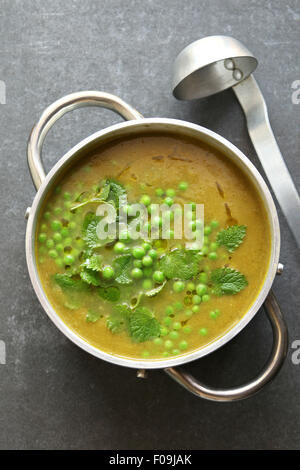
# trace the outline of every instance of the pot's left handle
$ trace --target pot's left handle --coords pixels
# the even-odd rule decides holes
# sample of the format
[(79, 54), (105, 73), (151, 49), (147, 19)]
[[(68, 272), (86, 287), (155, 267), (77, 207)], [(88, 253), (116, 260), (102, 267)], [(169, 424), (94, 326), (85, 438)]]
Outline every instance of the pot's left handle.
[(37, 191), (45, 178), (45, 173), (41, 159), (42, 146), (46, 135), (55, 122), (66, 113), (80, 107), (89, 106), (97, 106), (106, 108), (112, 110), (117, 113), (126, 120), (140, 119), (144, 117), (139, 112), (116, 96), (107, 93), (96, 91), (83, 91), (68, 95), (56, 101), (45, 109), (37, 123), (33, 128), (29, 137), (27, 151), (29, 167), (34, 184)]

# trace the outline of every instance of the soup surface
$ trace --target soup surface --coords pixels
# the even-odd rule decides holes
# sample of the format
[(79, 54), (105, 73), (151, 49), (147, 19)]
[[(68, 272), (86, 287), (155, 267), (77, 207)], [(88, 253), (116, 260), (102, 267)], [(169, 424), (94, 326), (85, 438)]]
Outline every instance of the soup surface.
[[(270, 257), (270, 231), (266, 213), (259, 196), (250, 180), (222, 154), (193, 140), (178, 138), (170, 134), (149, 134), (107, 144), (86, 157), (68, 171), (47, 199), (37, 226), (36, 239), (36, 252), (39, 274), (43, 287), (52, 306), (67, 325), (92, 345), (111, 354), (132, 358), (159, 359), (180, 355), (202, 347), (222, 336), (242, 318), (256, 298), (264, 280)], [(203, 235), (203, 248), (189, 249), (186, 244), (187, 237), (177, 239), (173, 224), (182, 207), (188, 210), (185, 221), (195, 236)], [(106, 220), (98, 209), (107, 207), (115, 209), (118, 222), (127, 216), (129, 225), (99, 238), (99, 222)], [(138, 223), (140, 212), (135, 214), (133, 209), (136, 202), (143, 204), (150, 220)], [(135, 240), (130, 229), (134, 226), (143, 232), (142, 238)], [(163, 204), (167, 210), (162, 214), (155, 214), (155, 204)], [(198, 204), (204, 205), (204, 223), (198, 214)], [(162, 226), (167, 218), (171, 226), (162, 233)], [(151, 226), (156, 236), (151, 239)]]

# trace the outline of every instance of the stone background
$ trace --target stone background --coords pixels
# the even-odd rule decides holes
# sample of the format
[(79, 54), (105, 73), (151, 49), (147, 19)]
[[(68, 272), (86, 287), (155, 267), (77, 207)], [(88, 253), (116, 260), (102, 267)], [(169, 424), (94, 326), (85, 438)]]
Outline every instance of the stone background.
[[(175, 57), (185, 45), (203, 36), (217, 34), (231, 35), (243, 41), (261, 62), (255, 74), (268, 103), (273, 129), (298, 188), (300, 184), (299, 148), (299, 121), (300, 105), (291, 104), (292, 82), (299, 78), (300, 0), (279, 1), (235, 0), (85, 0), (75, 1), (1, 0), (0, 17), (0, 79), (6, 83), (6, 104), (0, 104), (1, 170), (0, 174), (1, 236), (0, 264), (1, 268), (0, 339), (6, 343), (7, 364), (0, 367), (0, 448), (43, 449), (185, 449), (298, 448), (300, 441), (300, 365), (292, 365), (290, 346), (288, 359), (276, 380), (251, 400), (230, 404), (215, 404), (193, 397), (160, 371), (150, 372), (147, 380), (137, 380), (134, 371), (99, 361), (77, 348), (54, 327), (40, 306), (29, 281), (24, 254), (25, 208), (30, 206), (35, 194), (26, 163), (26, 143), (31, 127), (48, 104), (65, 94), (84, 89), (97, 89), (117, 94), (147, 116), (174, 117), (201, 124), (219, 133), (237, 145), (260, 168), (248, 137), (242, 112), (231, 91), (194, 103), (177, 102), (171, 95), (171, 68)], [(271, 346), (271, 332), (264, 313), (260, 312), (240, 335), (218, 352), (186, 368), (214, 386), (237, 385), (255, 375), (266, 359)], [(119, 120), (113, 113), (97, 109), (85, 109), (66, 116), (57, 124), (47, 139), (44, 150), (46, 169), (50, 168), (66, 150), (88, 135)], [(289, 325), (290, 343), (300, 338), (299, 307), (299, 251), (280, 213), (282, 240), (281, 261), (286, 265), (284, 274), (276, 279), (274, 289)]]

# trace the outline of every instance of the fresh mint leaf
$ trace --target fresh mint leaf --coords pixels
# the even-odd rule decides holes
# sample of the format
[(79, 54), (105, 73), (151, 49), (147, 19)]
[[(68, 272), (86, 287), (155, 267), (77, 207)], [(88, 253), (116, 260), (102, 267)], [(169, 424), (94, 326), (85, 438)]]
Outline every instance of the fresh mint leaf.
[(92, 269), (85, 268), (80, 272), (80, 276), (82, 280), (88, 284), (95, 286), (99, 286), (100, 284), (100, 277), (98, 272), (97, 271), (93, 271)]
[(246, 226), (244, 225), (239, 226), (237, 225), (232, 225), (234, 226), (230, 226), (225, 229), (221, 230), (217, 235), (217, 242), (219, 245), (223, 245), (229, 252), (232, 252), (241, 245), (246, 234)]
[(123, 331), (127, 328), (128, 324), (128, 320), (131, 313), (131, 311), (127, 304), (119, 304), (114, 307), (114, 311), (113, 312), (107, 319), (106, 325), (107, 327), (113, 334), (122, 332)]
[(101, 313), (90, 309), (87, 314), (86, 317), (86, 322), (90, 323), (94, 323), (98, 321), (101, 317)]
[(163, 283), (153, 288), (145, 293), (146, 296), (149, 297), (153, 297), (159, 293), (164, 287), (165, 286), (167, 281), (165, 280)]
[(133, 265), (132, 256), (129, 254), (125, 254), (117, 257), (113, 260), (113, 264), (116, 274), (115, 281), (120, 284), (127, 285), (131, 284), (133, 281), (130, 275)]
[(228, 268), (219, 268), (212, 271), (211, 276), (211, 281), (213, 285), (214, 290), (217, 295), (227, 295), (236, 294), (246, 287), (248, 283), (244, 275), (238, 271), (232, 268), (226, 267)]
[(106, 185), (109, 185), (109, 192), (106, 200), (108, 201), (112, 201), (116, 208), (118, 209), (120, 205), (120, 199), (121, 197), (126, 195), (126, 191), (123, 185), (115, 180), (113, 179), (107, 179), (105, 182)]
[(77, 279), (68, 274), (62, 274), (58, 273), (54, 275), (54, 280), (58, 286), (62, 288), (64, 290), (68, 290), (79, 291), (86, 290), (88, 286), (81, 279)]
[(101, 239), (98, 237), (97, 230), (98, 223), (100, 222), (101, 218), (101, 217), (88, 213), (85, 218), (83, 223), (84, 239), (89, 248), (93, 249), (102, 247), (103, 246), (113, 241), (111, 238)]
[(155, 337), (159, 336), (160, 332), (160, 325), (159, 323), (150, 310), (145, 307), (138, 307), (131, 315), (129, 319), (129, 331), (130, 335), (135, 342), (142, 342), (147, 341)]
[(199, 257), (198, 253), (192, 250), (181, 250), (177, 249), (165, 255), (160, 261), (160, 268), (164, 273), (167, 278), (172, 279), (177, 278), (187, 280), (195, 276), (199, 271)]
[(98, 287), (97, 291), (100, 297), (101, 297), (105, 300), (112, 302), (115, 302), (119, 300), (120, 298), (120, 291), (118, 287), (112, 286), (101, 286), (99, 287)]
[(88, 257), (87, 257), (82, 265), (82, 266), (91, 270), (100, 272), (102, 268), (103, 261), (103, 257), (101, 255), (97, 255), (95, 254)]

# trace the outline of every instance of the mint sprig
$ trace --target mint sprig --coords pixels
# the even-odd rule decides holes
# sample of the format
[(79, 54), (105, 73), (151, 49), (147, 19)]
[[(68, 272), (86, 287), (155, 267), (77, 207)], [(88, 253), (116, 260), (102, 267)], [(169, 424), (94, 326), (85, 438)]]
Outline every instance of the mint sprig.
[(190, 279), (198, 274), (199, 270), (199, 256), (196, 251), (190, 250), (181, 250), (177, 249), (162, 257), (160, 261), (160, 268), (168, 279), (172, 279), (176, 278), (186, 280)]
[(150, 310), (145, 307), (138, 307), (131, 315), (129, 319), (129, 333), (134, 342), (143, 342), (159, 336), (160, 332), (160, 325), (159, 323)]
[(223, 245), (229, 252), (232, 252), (240, 246), (246, 234), (246, 227), (245, 225), (237, 226), (239, 225), (234, 225), (222, 230), (217, 234), (217, 236), (216, 240), (219, 245)]
[(245, 288), (248, 284), (248, 282), (243, 274), (236, 270), (232, 268), (226, 267), (228, 268), (219, 268), (212, 271), (210, 280), (213, 285), (214, 292), (218, 295), (229, 295), (236, 294)]

